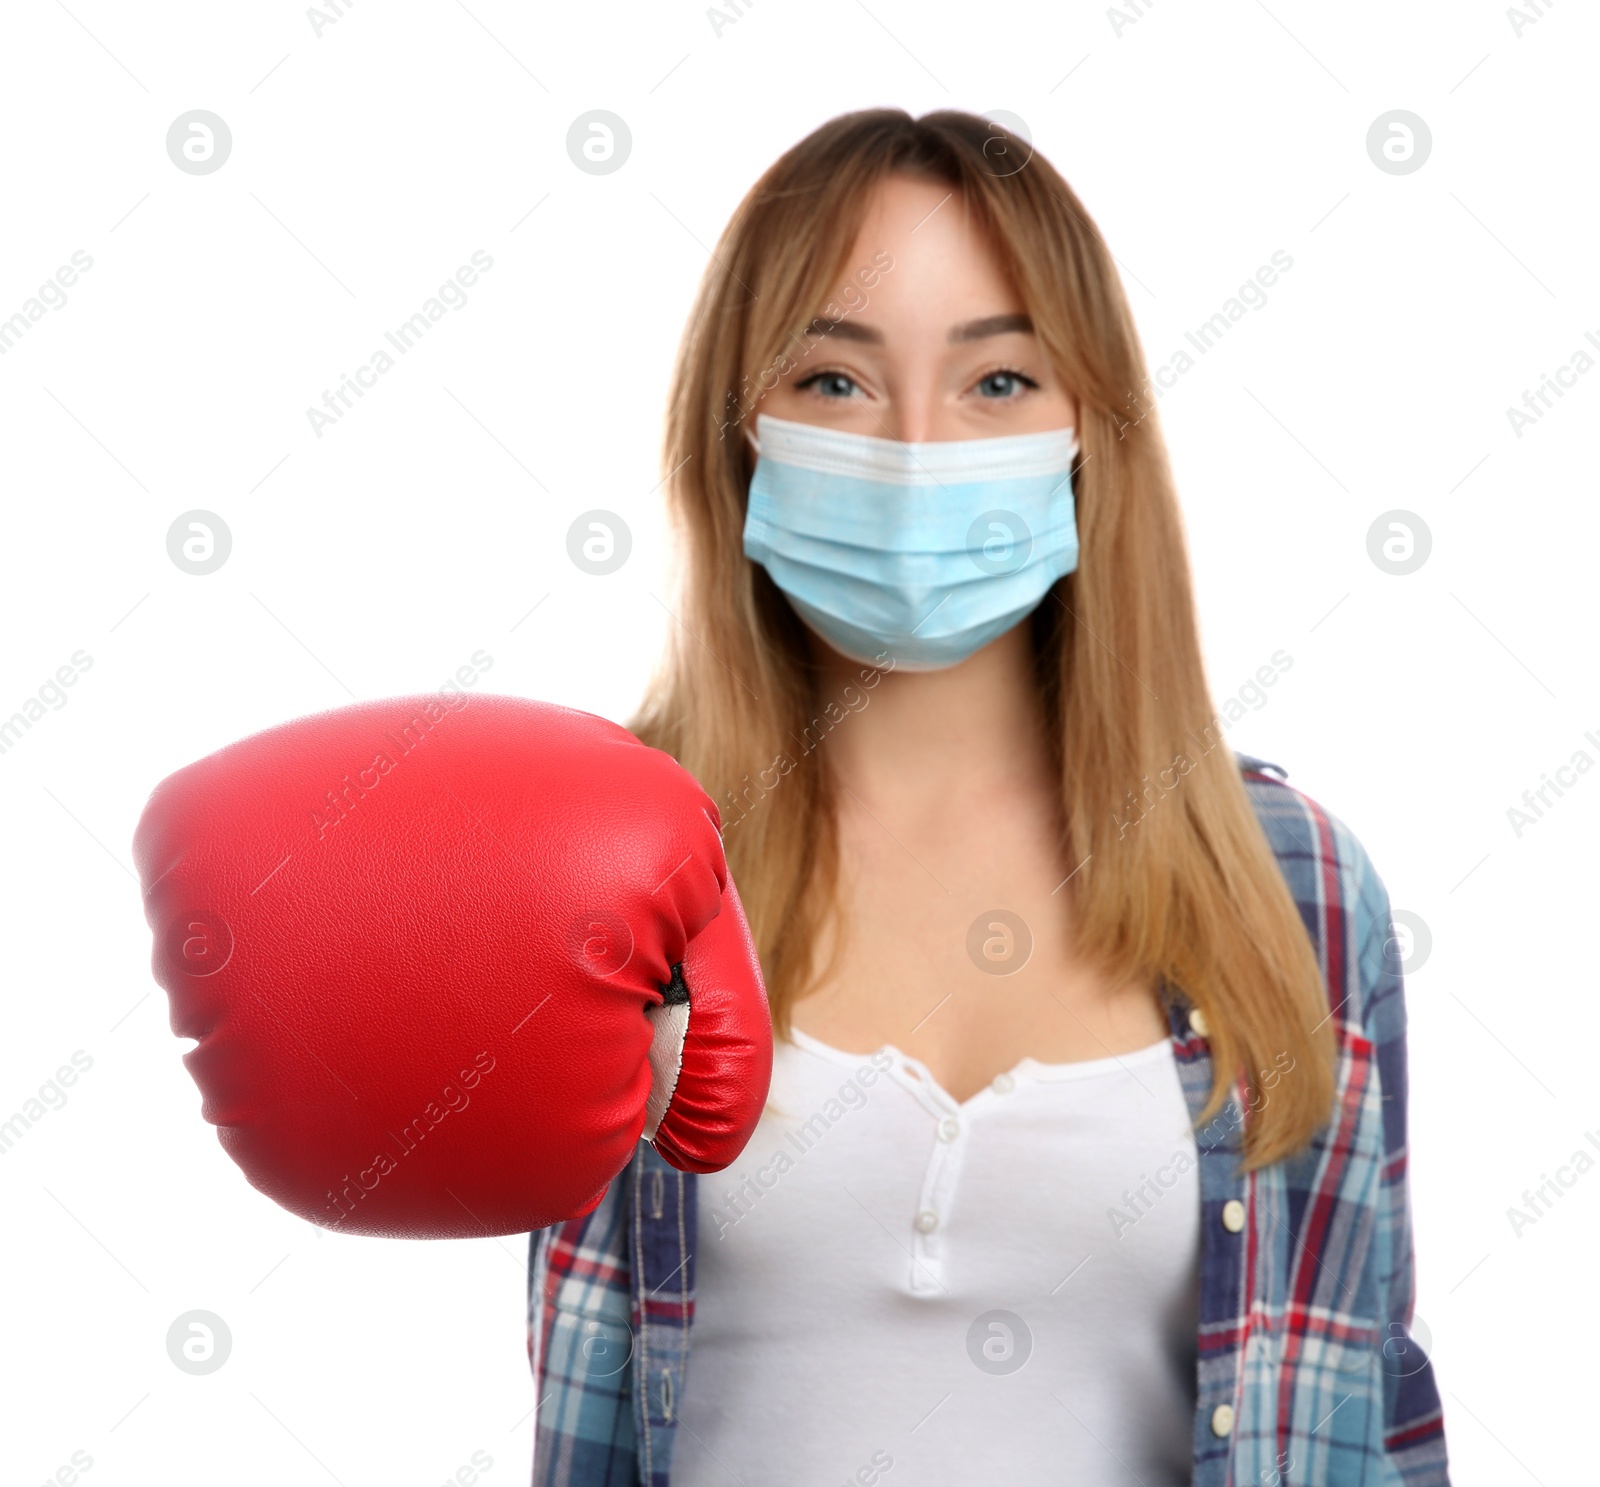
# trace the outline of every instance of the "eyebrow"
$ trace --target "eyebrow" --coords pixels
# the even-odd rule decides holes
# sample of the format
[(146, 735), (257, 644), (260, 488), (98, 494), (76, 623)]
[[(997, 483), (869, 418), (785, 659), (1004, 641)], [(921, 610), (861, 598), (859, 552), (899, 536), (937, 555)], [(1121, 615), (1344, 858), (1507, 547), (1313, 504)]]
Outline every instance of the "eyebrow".
[(1032, 333), (1033, 325), (1030, 316), (1025, 313), (1012, 313), (992, 316), (971, 321), (952, 327), (947, 338), (951, 345), (1014, 332)]
[[(956, 345), (1007, 333), (1031, 333), (1034, 328), (1030, 316), (1025, 313), (1009, 313), (980, 318), (953, 326), (949, 331), (947, 339), (950, 344)], [(818, 315), (808, 327), (808, 333), (821, 336), (834, 335), (842, 339), (873, 345), (885, 345), (885, 338), (882, 332), (874, 327), (847, 319), (834, 320)]]

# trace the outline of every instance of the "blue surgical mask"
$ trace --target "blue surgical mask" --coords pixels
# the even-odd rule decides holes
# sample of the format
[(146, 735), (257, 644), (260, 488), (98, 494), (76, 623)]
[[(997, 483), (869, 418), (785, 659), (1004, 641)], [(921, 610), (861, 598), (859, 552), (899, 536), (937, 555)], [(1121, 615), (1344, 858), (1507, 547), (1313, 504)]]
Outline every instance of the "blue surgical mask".
[(1079, 550), (1070, 472), (1078, 447), (1073, 429), (946, 442), (907, 443), (761, 416), (751, 440), (759, 455), (749, 490), (743, 552), (765, 568), (802, 618), (840, 652), (863, 663), (882, 663), (886, 651), (897, 668), (919, 671), (953, 666), (1018, 623), (1038, 606), (1058, 578), (1076, 570)]

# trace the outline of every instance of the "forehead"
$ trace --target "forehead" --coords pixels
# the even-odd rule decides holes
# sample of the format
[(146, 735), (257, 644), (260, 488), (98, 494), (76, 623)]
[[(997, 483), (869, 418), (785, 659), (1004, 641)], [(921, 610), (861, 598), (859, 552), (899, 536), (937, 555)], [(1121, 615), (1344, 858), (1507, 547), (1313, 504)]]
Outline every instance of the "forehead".
[(917, 321), (942, 336), (956, 324), (1024, 311), (997, 246), (962, 194), (945, 183), (897, 174), (878, 182), (864, 207), (862, 223), (837, 281), (835, 298), (851, 292), (850, 285), (869, 282), (861, 276), (875, 263), (880, 266), (861, 304), (862, 290), (853, 291), (851, 318), (864, 323)]

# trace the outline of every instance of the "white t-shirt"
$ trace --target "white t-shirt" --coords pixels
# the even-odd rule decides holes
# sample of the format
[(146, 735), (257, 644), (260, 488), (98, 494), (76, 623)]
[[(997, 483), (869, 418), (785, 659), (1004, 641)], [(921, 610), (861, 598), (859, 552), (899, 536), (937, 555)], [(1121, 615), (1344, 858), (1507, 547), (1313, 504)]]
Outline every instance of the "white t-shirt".
[(830, 1487), (847, 1483), (976, 1484), (1179, 1487), (1191, 1474), (1198, 1311), (1199, 1193), (1191, 1122), (1168, 1039), (1132, 1054), (1053, 1066), (1027, 1059), (961, 1104), (937, 1086), (924, 1065), (889, 1046), (872, 1055), (844, 1053), (800, 1032), (776, 1045), (771, 1097), (754, 1137), (733, 1169), (698, 1180), (697, 1306), (672, 1468), (673, 1487)]

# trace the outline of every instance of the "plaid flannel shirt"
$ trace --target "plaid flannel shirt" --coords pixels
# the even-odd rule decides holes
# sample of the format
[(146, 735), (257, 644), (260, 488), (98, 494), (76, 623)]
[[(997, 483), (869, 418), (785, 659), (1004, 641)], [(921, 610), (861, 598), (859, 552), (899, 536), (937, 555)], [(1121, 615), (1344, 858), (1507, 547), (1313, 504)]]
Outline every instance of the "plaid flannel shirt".
[[(1242, 1082), (1219, 1116), (1197, 1128), (1202, 1232), (1193, 1487), (1343, 1487), (1349, 1484), (1449, 1487), (1442, 1413), (1431, 1363), (1411, 1335), (1414, 1269), (1408, 1196), (1405, 1025), (1402, 979), (1386, 890), (1360, 843), (1343, 823), (1287, 783), (1282, 767), (1236, 753), (1247, 790), (1316, 949), (1326, 984), (1337, 1047), (1335, 1104), (1322, 1134), (1293, 1157), (1244, 1175), (1238, 1169)], [(530, 1235), (528, 1347), (538, 1391), (533, 1487), (668, 1487), (679, 1399), (687, 1383), (694, 1308), (697, 1178), (671, 1168), (644, 1142), (593, 1213)], [(1161, 986), (1185, 1099), (1197, 1117), (1211, 1088), (1208, 1044), (1191, 1029), (1182, 990)], [(1236, 1200), (1245, 1208), (1242, 1228), (1223, 1223), (1224, 1205)]]

